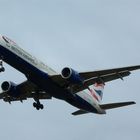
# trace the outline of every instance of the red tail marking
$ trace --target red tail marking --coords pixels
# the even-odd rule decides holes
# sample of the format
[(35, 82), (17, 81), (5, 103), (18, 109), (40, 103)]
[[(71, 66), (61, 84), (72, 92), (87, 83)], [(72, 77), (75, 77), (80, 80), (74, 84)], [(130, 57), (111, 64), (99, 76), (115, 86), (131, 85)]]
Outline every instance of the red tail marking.
[(95, 92), (91, 89), (89, 89), (90, 92), (93, 98), (94, 98), (98, 101), (99, 101), (98, 97), (97, 97)]

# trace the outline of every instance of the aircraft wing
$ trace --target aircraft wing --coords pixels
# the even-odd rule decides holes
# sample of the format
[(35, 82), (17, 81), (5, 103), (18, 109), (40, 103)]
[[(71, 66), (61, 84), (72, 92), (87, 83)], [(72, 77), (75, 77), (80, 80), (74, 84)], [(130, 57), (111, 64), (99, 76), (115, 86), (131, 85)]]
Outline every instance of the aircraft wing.
[(8, 92), (4, 92), (0, 93), (0, 99), (5, 99), (3, 100), (7, 102), (18, 101), (22, 101), (27, 99), (28, 98), (34, 98), (38, 97), (40, 99), (50, 99), (52, 98), (49, 94), (42, 90), (37, 87), (36, 85), (29, 81), (26, 81), (22, 83), (18, 85), (17, 84), (17, 88), (20, 93), (20, 97), (18, 98), (14, 98), (10, 96), (8, 96)]
[[(72, 85), (73, 89), (72, 88), (73, 93), (76, 93), (86, 89), (93, 84), (98, 83), (104, 83), (118, 79), (122, 79), (123, 81), (123, 78), (130, 75), (131, 74), (130, 72), (135, 70), (140, 69), (140, 65), (136, 65), (138, 66), (133, 66), (120, 68), (110, 69), (105, 70), (101, 70), (89, 72), (82, 72), (78, 74), (84, 79), (84, 84), (82, 85), (76, 85), (78, 84)], [(72, 84), (67, 81), (68, 80), (63, 79), (61, 75), (55, 75), (51, 76), (52, 79), (53, 80), (58, 84), (63, 87), (65, 87), (65, 85), (67, 85)]]

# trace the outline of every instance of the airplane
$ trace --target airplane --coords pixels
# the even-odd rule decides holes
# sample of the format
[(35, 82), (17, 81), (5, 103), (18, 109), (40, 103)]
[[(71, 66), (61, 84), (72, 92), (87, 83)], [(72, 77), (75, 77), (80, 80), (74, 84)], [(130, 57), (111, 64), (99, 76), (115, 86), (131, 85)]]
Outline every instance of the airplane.
[(136, 103), (133, 101), (114, 103), (104, 104), (100, 104), (103, 97), (103, 91), (106, 83), (114, 80), (119, 79), (123, 80), (123, 78), (130, 75), (132, 71), (140, 69), (140, 65), (132, 66), (127, 67), (93, 71), (85, 72), (78, 72), (72, 68), (66, 67), (62, 70), (61, 74), (59, 74), (39, 60), (22, 49), (13, 41), (6, 36), (0, 35), (0, 63), (1, 69), (0, 67), (0, 72), (4, 72), (5, 70), (2, 62), (5, 62), (19, 71), (25, 75), (26, 79), (23, 83), (16, 84), (10, 81), (4, 81), (1, 85), (2, 92), (0, 94), (0, 99), (6, 102), (11, 103), (15, 101), (19, 101), (23, 102), (23, 101), (31, 98), (34, 99), (33, 107), (39, 110), (44, 108), (43, 104), (39, 100), (56, 98), (65, 101), (73, 106), (78, 108), (78, 110), (71, 115), (80, 115), (90, 113), (102, 114), (106, 114), (106, 110), (131, 105)]

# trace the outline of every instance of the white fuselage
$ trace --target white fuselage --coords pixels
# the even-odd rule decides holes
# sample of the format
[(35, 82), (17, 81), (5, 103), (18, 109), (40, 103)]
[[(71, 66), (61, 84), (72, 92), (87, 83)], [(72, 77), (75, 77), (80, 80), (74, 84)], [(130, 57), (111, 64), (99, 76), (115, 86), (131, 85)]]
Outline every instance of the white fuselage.
[[(32, 65), (38, 69), (48, 74), (49, 75), (56, 75), (57, 73), (49, 67), (47, 66), (43, 63), (28, 53), (26, 52), (22, 49), (14, 42), (8, 38), (3, 36), (0, 36), (0, 45), (8, 50), (12, 53), (16, 55), (22, 59), (27, 62), (31, 65)], [(84, 91), (76, 93), (77, 97), (78, 96), (85, 101), (95, 108), (97, 111), (97, 113), (101, 114), (105, 114), (105, 111), (101, 109), (99, 103), (91, 94), (88, 90), (86, 91)]]

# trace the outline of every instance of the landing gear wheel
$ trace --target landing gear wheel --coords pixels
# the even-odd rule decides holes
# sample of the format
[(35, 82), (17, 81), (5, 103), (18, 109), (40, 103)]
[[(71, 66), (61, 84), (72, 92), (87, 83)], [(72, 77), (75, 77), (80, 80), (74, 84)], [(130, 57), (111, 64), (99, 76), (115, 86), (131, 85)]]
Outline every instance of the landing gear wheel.
[(33, 105), (34, 109), (35, 108), (37, 107), (37, 103), (34, 102)]
[(43, 104), (38, 103), (34, 102), (33, 105), (33, 107), (37, 109), (37, 110), (42, 109), (44, 108)]
[(40, 104), (40, 109), (44, 109), (44, 108), (43, 104)]
[(2, 66), (0, 69), (1, 72), (4, 72), (5, 70), (4, 66), (3, 68)]
[(38, 110), (41, 108), (38, 106), (35, 108)]

